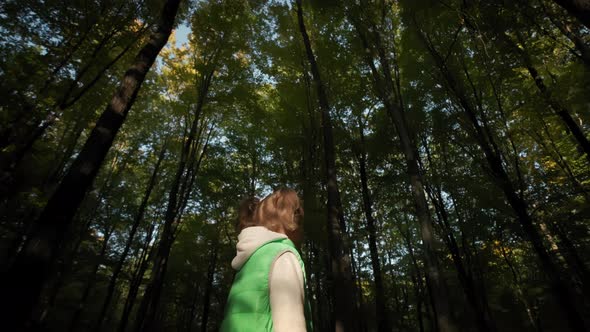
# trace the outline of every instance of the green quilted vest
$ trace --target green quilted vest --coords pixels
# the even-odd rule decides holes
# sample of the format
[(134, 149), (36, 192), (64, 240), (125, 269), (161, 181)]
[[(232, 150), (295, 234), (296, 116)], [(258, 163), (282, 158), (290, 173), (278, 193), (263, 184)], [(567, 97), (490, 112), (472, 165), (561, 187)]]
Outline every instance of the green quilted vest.
[[(273, 325), (270, 305), (269, 288), (269, 274), (271, 265), (279, 255), (287, 251), (293, 252), (298, 259), (303, 271), (305, 290), (305, 269), (302, 259), (292, 242), (288, 239), (279, 239), (262, 245), (254, 252), (236, 275), (228, 297), (224, 318), (220, 330), (222, 332), (250, 332), (273, 331)], [(310, 308), (307, 297), (305, 295), (305, 314), (308, 331), (312, 331)]]

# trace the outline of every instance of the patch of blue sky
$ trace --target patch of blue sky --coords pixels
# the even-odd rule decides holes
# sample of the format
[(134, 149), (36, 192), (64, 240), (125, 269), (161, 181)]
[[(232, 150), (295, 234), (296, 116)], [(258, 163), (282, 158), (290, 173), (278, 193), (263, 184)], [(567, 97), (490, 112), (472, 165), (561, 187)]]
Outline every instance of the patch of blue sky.
[(183, 44), (187, 44), (189, 35), (191, 32), (190, 25), (189, 27), (188, 22), (183, 22), (176, 28), (175, 33), (175, 46), (178, 47), (182, 46)]

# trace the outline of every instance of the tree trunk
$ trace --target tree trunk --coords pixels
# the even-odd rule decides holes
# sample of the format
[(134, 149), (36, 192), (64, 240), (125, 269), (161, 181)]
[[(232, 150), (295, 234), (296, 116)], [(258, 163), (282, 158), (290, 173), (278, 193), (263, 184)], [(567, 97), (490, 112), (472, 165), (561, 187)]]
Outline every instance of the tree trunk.
[[(422, 303), (424, 300), (424, 286), (422, 280), (422, 274), (415, 255), (409, 228), (405, 233), (402, 228), (402, 227), (398, 222), (397, 226), (399, 231), (406, 243), (407, 248), (411, 259), (413, 270), (414, 270), (412, 274), (415, 278), (414, 282), (418, 284), (417, 285), (416, 296), (419, 296), (418, 302), (417, 315), (419, 320), (420, 328), (421, 332), (422, 332), (424, 328), (423, 323), (421, 307)], [(430, 318), (433, 326), (432, 331), (438, 331), (437, 324), (435, 319)], [(432, 299), (432, 295), (430, 293), (430, 302), (433, 309), (434, 307), (434, 303)], [(428, 305), (427, 310), (428, 312)]]
[(522, 47), (520, 47), (508, 36), (503, 32), (499, 32), (500, 37), (513, 49), (520, 55), (526, 68), (538, 89), (540, 94), (555, 113), (561, 120), (568, 131), (572, 134), (578, 145), (578, 150), (586, 155), (586, 159), (590, 162), (590, 142), (580, 127), (572, 117), (570, 111), (555, 98), (545, 84), (543, 79), (539, 74), (537, 70), (534, 66), (531, 58), (526, 49), (524, 38), (517, 31), (517, 36)]
[(130, 68), (125, 74), (123, 79), (113, 98), (97, 122), (82, 150), (38, 219), (36, 220), (22, 251), (11, 268), (2, 278), (2, 288), (1, 311), (5, 318), (4, 322), (17, 328), (23, 327), (38, 299), (44, 282), (48, 277), (53, 262), (59, 249), (64, 235), (71, 227), (71, 221), (86, 192), (91, 185), (119, 129), (123, 123), (129, 110), (133, 104), (145, 77), (162, 48), (166, 43), (173, 27), (180, 0), (168, 0), (164, 6), (161, 18), (156, 31), (151, 35), (147, 43), (141, 50)]
[(572, 15), (579, 19), (586, 27), (586, 28), (590, 29), (590, 0), (554, 0), (556, 3), (565, 9)]
[(366, 54), (365, 59), (371, 70), (375, 91), (385, 106), (386, 110), (396, 129), (405, 159), (413, 197), (415, 209), (420, 228), (422, 240), (424, 262), (438, 327), (442, 332), (455, 331), (456, 328), (449, 305), (445, 287), (440, 271), (435, 251), (435, 241), (433, 229), (433, 223), (425, 196), (422, 176), (419, 169), (419, 157), (409, 132), (401, 100), (396, 100), (396, 96), (400, 96), (401, 92), (397, 91), (391, 72), (391, 67), (385, 50), (381, 44), (381, 38), (376, 27), (372, 27), (374, 47), (369, 45), (366, 37), (361, 29), (359, 21), (355, 19), (355, 27), (365, 49), (376, 51), (382, 69), (381, 73), (375, 66), (373, 52)]
[[(164, 224), (161, 238), (156, 253), (150, 279), (136, 317), (135, 328), (136, 332), (146, 331), (153, 327), (156, 316), (167, 267), (168, 257), (175, 238), (175, 232), (179, 224), (179, 212), (185, 203), (184, 202), (188, 196), (183, 194), (186, 183), (191, 182), (192, 176), (196, 170), (192, 170), (186, 164), (192, 165), (195, 158), (196, 149), (195, 142), (197, 137), (198, 125), (200, 123), (202, 110), (206, 100), (214, 70), (214, 68), (203, 77), (199, 90), (199, 95), (193, 120), (186, 140), (183, 145), (179, 163), (176, 172), (169, 194), (168, 202), (164, 220)], [(205, 153), (204, 148), (201, 152), (201, 156)]]
[(567, 109), (553, 98), (538, 73), (531, 63), (527, 61), (527, 69), (534, 81), (540, 92), (546, 101), (559, 117), (567, 129), (571, 132), (578, 144), (580, 150), (586, 155), (586, 159), (590, 162), (590, 142), (586, 137), (582, 130), (572, 117), (568, 109)]
[(74, 128), (68, 137), (69, 144), (63, 143), (66, 140), (62, 140), (63, 144), (60, 144), (60, 146), (66, 145), (66, 148), (64, 152), (59, 161), (55, 160), (56, 161), (55, 166), (49, 174), (44, 182), (44, 187), (49, 189), (53, 187), (59, 183), (61, 179), (66, 168), (67, 163), (74, 153), (79, 139), (83, 132), (87, 124), (84, 120), (76, 120), (76, 125), (75, 123)]
[(326, 174), (328, 220), (328, 235), (330, 251), (332, 287), (331, 291), (334, 305), (333, 323), (336, 332), (352, 331), (356, 329), (355, 319), (356, 315), (354, 295), (354, 285), (349, 254), (350, 248), (345, 232), (345, 224), (338, 187), (337, 172), (335, 161), (335, 152), (329, 103), (316, 60), (304, 22), (302, 4), (302, 0), (296, 0), (298, 24), (305, 48), (307, 57), (312, 73), (312, 78), (316, 86), (321, 113), (321, 121), (323, 129), (324, 151)]
[(104, 259), (105, 254), (108, 247), (108, 242), (114, 230), (114, 225), (107, 228), (104, 234), (104, 237), (99, 256), (96, 261), (85, 288), (81, 298), (71, 320), (68, 331), (72, 332), (76, 330), (83, 311), (91, 291), (94, 286), (100, 265)]
[(376, 221), (373, 216), (373, 212), (371, 194), (368, 185), (366, 166), (366, 159), (364, 133), (364, 129), (359, 120), (359, 129), (361, 146), (361, 150), (358, 155), (359, 167), (361, 182), (361, 190), (365, 215), (367, 223), (367, 228), (369, 235), (369, 247), (374, 279), (376, 304), (377, 330), (381, 332), (391, 331), (391, 326), (389, 320), (389, 316), (386, 304), (385, 293), (383, 285), (381, 267), (377, 245), (377, 238)]
[(207, 275), (207, 284), (205, 285), (205, 289), (203, 297), (203, 310), (201, 318), (201, 332), (206, 332), (209, 316), (210, 307), (211, 293), (213, 286), (213, 280), (217, 264), (217, 260), (219, 247), (219, 235), (218, 233), (216, 239), (214, 240), (213, 247), (209, 263)]
[(152, 190), (155, 186), (161, 163), (163, 160), (165, 155), (167, 142), (165, 140), (157, 161), (149, 181), (143, 198), (141, 202), (136, 215), (125, 246), (118, 262), (114, 269), (107, 288), (106, 296), (103, 302), (102, 308), (98, 316), (98, 321), (94, 327), (94, 331), (100, 331), (101, 326), (110, 303), (116, 284), (117, 279), (123, 267), (136, 233), (142, 220), (150, 198)]
[(140, 286), (146, 271), (155, 251), (154, 247), (149, 248), (149, 244), (153, 238), (158, 238), (152, 235), (156, 232), (155, 222), (151, 226), (147, 233), (147, 238), (140, 258), (136, 270), (131, 279), (129, 288), (122, 313), (120, 321), (117, 328), (117, 332), (124, 332), (126, 328), (138, 295)]
[[(476, 315), (475, 320), (480, 331), (495, 331), (496, 329), (487, 304), (482, 301), (485, 297), (484, 294), (478, 294), (473, 276), (465, 267), (460, 250), (451, 227), (448, 214), (444, 204), (443, 195), (440, 186), (435, 184), (431, 186), (427, 186), (427, 192), (434, 206), (439, 222), (440, 227), (443, 232), (443, 238), (456, 269), (457, 275), (466, 297), (471, 307), (474, 311)], [(431, 157), (430, 150), (426, 141), (423, 145), (431, 169), (435, 178), (437, 175)]]
[(542, 332), (542, 328), (538, 323), (538, 317), (531, 305), (529, 303), (521, 287), (521, 280), (519, 276), (522, 274), (518, 271), (515, 267), (510, 260), (503, 244), (500, 243), (501, 252), (505, 262), (509, 268), (513, 279), (514, 285), (516, 289), (518, 297), (524, 305), (527, 316), (532, 327), (538, 332)]
[[(365, 332), (367, 328), (367, 324), (365, 318), (363, 314), (364, 301), (363, 296), (361, 291), (362, 287), (361, 280), (359, 276), (359, 269), (357, 265), (357, 261), (359, 260), (358, 252), (357, 250), (357, 255), (355, 258), (354, 252), (352, 248), (355, 245), (353, 241), (349, 254), (351, 258), (351, 264), (352, 270), (353, 280), (355, 280), (355, 294), (353, 294), (355, 301), (355, 309), (358, 313), (358, 317), (356, 323), (356, 327), (359, 332)], [(351, 233), (348, 229), (346, 233)], [(351, 231), (354, 233), (356, 230)]]

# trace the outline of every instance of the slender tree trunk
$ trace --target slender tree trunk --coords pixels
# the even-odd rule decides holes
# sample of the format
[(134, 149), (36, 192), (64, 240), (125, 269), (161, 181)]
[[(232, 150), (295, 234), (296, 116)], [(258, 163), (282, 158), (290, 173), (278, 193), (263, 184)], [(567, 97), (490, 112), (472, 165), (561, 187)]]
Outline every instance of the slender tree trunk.
[(527, 69), (534, 81), (540, 92), (550, 106), (559, 117), (568, 130), (569, 130), (574, 137), (581, 151), (586, 155), (586, 159), (590, 162), (590, 143), (580, 127), (574, 120), (571, 115), (569, 110), (554, 99), (545, 85), (542, 78), (539, 75), (537, 71), (530, 62), (527, 62)]
[(537, 70), (534, 66), (531, 58), (526, 49), (526, 46), (523, 38), (520, 33), (516, 33), (522, 48), (514, 42), (514, 41), (502, 31), (497, 33), (506, 43), (520, 55), (527, 70), (545, 101), (559, 117), (566, 128), (572, 135), (577, 142), (580, 152), (585, 154), (587, 160), (590, 162), (590, 142), (580, 127), (571, 116), (571, 112), (553, 96), (551, 91), (545, 84), (543, 79), (539, 74)]
[(377, 245), (377, 238), (376, 221), (373, 215), (372, 200), (367, 177), (364, 129), (359, 125), (359, 129), (361, 144), (361, 150), (358, 155), (359, 167), (361, 182), (361, 191), (363, 200), (363, 204), (369, 237), (369, 247), (375, 286), (377, 329), (379, 332), (391, 331), (391, 325), (389, 321), (389, 316), (386, 304), (384, 287), (383, 285), (381, 267)]
[(157, 30), (151, 35), (147, 43), (141, 50), (123, 79), (113, 98), (97, 122), (82, 150), (40, 216), (36, 221), (23, 249), (10, 269), (2, 278), (1, 286), (2, 294), (0, 313), (4, 316), (6, 325), (22, 328), (39, 298), (43, 283), (47, 280), (52, 264), (60, 247), (64, 235), (71, 227), (71, 221), (86, 192), (91, 185), (115, 137), (135, 99), (146, 75), (162, 48), (166, 43), (173, 27), (180, 0), (168, 0), (165, 4)]
[[(553, 159), (560, 167), (570, 180), (575, 188), (584, 196), (586, 202), (590, 204), (590, 194), (588, 191), (576, 177), (569, 163), (566, 159), (561, 153), (556, 143), (551, 134), (546, 122), (542, 119), (544, 131), (549, 141), (550, 146), (557, 156), (557, 158), (553, 156)], [(544, 138), (538, 133), (533, 132), (531, 134), (538, 144), (543, 147), (548, 155), (552, 155), (551, 150), (544, 141)]]
[(424, 332), (424, 326), (422, 310), (423, 301), (422, 296), (422, 290), (421, 281), (418, 280), (422, 277), (419, 275), (414, 274), (416, 273), (412, 273), (412, 282), (414, 287), (414, 292), (416, 299), (416, 313), (419, 326), (419, 330), (420, 332)]
[[(441, 188), (437, 185), (431, 185), (427, 191), (432, 202), (439, 220), (440, 228), (444, 232), (443, 237), (447, 246), (456, 269), (457, 275), (469, 304), (476, 314), (475, 321), (480, 331), (496, 331), (491, 314), (487, 309), (487, 304), (482, 301), (485, 297), (485, 294), (478, 294), (472, 274), (468, 272), (463, 261), (460, 250), (452, 230), (449, 220), (449, 216), (445, 207)], [(428, 142), (424, 142), (423, 146), (434, 177), (437, 176), (428, 145)]]
[[(540, 223), (541, 232), (548, 238), (550, 238), (551, 249), (557, 253), (572, 273), (570, 277), (571, 281), (582, 296), (586, 310), (590, 309), (590, 287), (589, 283), (590, 277), (590, 272), (581, 258), (578, 254), (576, 249), (565, 233), (558, 224), (554, 223), (551, 220), (546, 222)], [(554, 235), (557, 235), (558, 241), (556, 241)]]
[[(424, 286), (422, 282), (422, 274), (414, 252), (414, 248), (411, 241), (412, 241), (409, 229), (405, 232), (403, 231), (402, 227), (398, 222), (397, 226), (400, 233), (404, 239), (410, 256), (414, 273), (418, 287), (419, 295), (420, 295), (419, 304), (421, 304), (424, 299)], [(435, 319), (431, 318), (432, 328), (433, 331), (439, 331), (436, 317), (433, 318)], [(421, 307), (419, 307), (420, 312), (417, 313), (422, 332), (423, 328), (422, 324), (422, 316)], [(429, 291), (429, 296), (432, 309), (434, 311), (435, 307), (434, 302), (432, 296)], [(436, 312), (433, 312), (433, 316), (436, 316)], [(428, 288), (428, 280), (426, 280), (427, 286)], [(428, 305), (427, 310), (428, 312)]]
[(201, 332), (206, 332), (209, 317), (211, 294), (213, 286), (214, 276), (217, 265), (217, 261), (219, 246), (219, 233), (214, 241), (212, 252), (210, 258), (207, 275), (207, 282), (203, 297), (203, 310), (201, 318)]
[(63, 154), (44, 182), (44, 188), (50, 188), (54, 186), (59, 183), (62, 177), (66, 167), (68, 161), (72, 156), (77, 145), (78, 141), (84, 130), (87, 124), (80, 119), (80, 121), (77, 120), (72, 133), (68, 137), (69, 143), (66, 148)]
[(155, 186), (161, 163), (163, 160), (165, 155), (167, 142), (165, 141), (160, 153), (149, 181), (143, 198), (138, 209), (138, 211), (134, 219), (126, 244), (117, 264), (114, 269), (107, 288), (107, 292), (100, 312), (98, 316), (98, 320), (94, 327), (94, 331), (100, 331), (101, 326), (110, 303), (116, 284), (119, 275), (122, 270), (136, 233), (142, 220), (150, 198), (152, 190)]
[[(571, 51), (575, 55), (580, 58), (587, 67), (590, 68), (590, 48), (583, 40), (578, 33), (573, 31), (570, 23), (560, 21), (559, 18), (555, 18), (555, 14), (551, 13), (547, 10), (546, 6), (543, 6), (544, 12), (551, 21), (561, 32), (565, 36), (575, 45), (575, 49)], [(579, 54), (575, 52), (576, 48)]]
[(354, 296), (354, 285), (349, 254), (350, 248), (345, 232), (345, 224), (338, 187), (337, 172), (335, 161), (335, 150), (332, 131), (332, 122), (330, 112), (330, 107), (317, 63), (305, 25), (301, 0), (296, 0), (297, 14), (299, 29), (302, 37), (312, 74), (312, 78), (316, 86), (321, 113), (321, 122), (323, 127), (324, 149), (327, 176), (326, 181), (327, 190), (328, 228), (329, 242), (331, 263), (332, 293), (334, 308), (334, 314), (333, 318), (335, 331), (339, 332), (356, 330), (355, 318), (356, 314)]
[(145, 245), (136, 270), (130, 282), (129, 290), (126, 299), (119, 324), (118, 323), (117, 332), (124, 332), (126, 328), (138, 295), (140, 286), (146, 271), (155, 251), (154, 247), (150, 248), (149, 245), (155, 232), (155, 224), (152, 224), (147, 233), (148, 235), (145, 241)]
[(448, 297), (435, 252), (435, 242), (432, 220), (424, 191), (423, 179), (419, 169), (419, 157), (409, 132), (401, 100), (396, 100), (396, 95), (399, 99), (401, 92), (397, 91), (391, 73), (391, 66), (385, 50), (381, 44), (381, 38), (376, 27), (372, 27), (374, 47), (370, 46), (358, 20), (355, 20), (355, 26), (364, 48), (370, 50), (375, 50), (381, 67), (381, 72), (375, 67), (373, 53), (367, 53), (365, 59), (371, 70), (375, 89), (378, 96), (384, 104), (388, 114), (396, 129), (405, 158), (417, 217), (420, 227), (425, 267), (438, 327), (442, 332), (455, 331), (456, 328), (449, 305)]
[(509, 268), (513, 279), (514, 285), (516, 289), (518, 297), (524, 305), (527, 316), (532, 327), (538, 332), (542, 332), (541, 326), (537, 324), (538, 322), (538, 317), (529, 303), (521, 287), (521, 283), (520, 274), (510, 260), (503, 244), (500, 245), (501, 252), (505, 262)]
[(355, 300), (355, 309), (359, 316), (356, 321), (356, 326), (359, 332), (365, 332), (367, 327), (365, 318), (363, 314), (364, 300), (361, 292), (359, 291), (362, 289), (361, 280), (359, 276), (359, 270), (357, 264), (359, 259), (358, 252), (356, 258), (353, 250), (354, 244), (354, 240), (350, 250), (349, 254), (351, 258), (351, 263), (353, 279), (355, 282), (355, 292), (353, 296)]
[(73, 315), (73, 317), (70, 323), (68, 331), (72, 332), (76, 330), (83, 311), (91, 291), (94, 286), (97, 277), (98, 271), (100, 265), (104, 259), (105, 254), (108, 247), (108, 242), (114, 230), (114, 225), (108, 227), (105, 232), (103, 241), (99, 255), (95, 263), (92, 271), (81, 298)]
[[(214, 70), (214, 68), (204, 76), (199, 91), (199, 98), (197, 103), (193, 121), (186, 140), (183, 145), (179, 163), (176, 172), (169, 194), (168, 202), (164, 220), (164, 224), (161, 238), (156, 253), (150, 279), (136, 317), (135, 328), (136, 332), (146, 331), (154, 327), (154, 323), (156, 318), (161, 293), (167, 268), (168, 258), (175, 236), (175, 232), (179, 224), (179, 213), (185, 203), (187, 196), (183, 195), (183, 187), (192, 180), (191, 172), (197, 172), (190, 166), (187, 172), (187, 164), (192, 165), (195, 159), (195, 143), (202, 110), (206, 100)], [(202, 149), (201, 156), (206, 152)]]
[(555, 4), (556, 3), (565, 9), (572, 15), (579, 19), (581, 23), (583, 23), (586, 27), (586, 28), (590, 29), (590, 0), (554, 0)]
[(193, 284), (194, 289), (193, 291), (189, 314), (188, 317), (188, 321), (186, 325), (186, 328), (187, 332), (188, 332), (192, 331), (193, 325), (193, 323), (196, 317), (196, 312), (198, 304), (198, 297), (201, 292), (201, 288), (199, 286), (200, 281), (196, 280)]
[(572, 331), (580, 331), (585, 330), (584, 320), (579, 313), (574, 299), (566, 282), (563, 280), (559, 269), (552, 260), (548, 251), (544, 246), (542, 238), (537, 230), (529, 213), (526, 201), (518, 195), (503, 165), (501, 154), (494, 141), (493, 137), (486, 135), (476, 115), (476, 111), (465, 94), (460, 88), (453, 74), (447, 66), (444, 59), (433, 46), (432, 42), (422, 31), (418, 31), (420, 37), (434, 59), (448, 86), (449, 90), (457, 99), (471, 127), (469, 131), (483, 151), (492, 180), (498, 188), (502, 190), (508, 202), (512, 208), (525, 234), (532, 245), (541, 263), (542, 268), (549, 278), (554, 295), (559, 302)]

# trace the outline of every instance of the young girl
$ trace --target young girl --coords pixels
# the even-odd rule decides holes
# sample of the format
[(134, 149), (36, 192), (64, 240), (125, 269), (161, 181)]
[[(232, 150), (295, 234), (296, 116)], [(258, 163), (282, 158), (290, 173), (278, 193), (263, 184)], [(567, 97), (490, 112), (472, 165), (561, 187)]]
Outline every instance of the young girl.
[(221, 326), (221, 332), (236, 331), (244, 332), (255, 331), (297, 332), (311, 330), (310, 312), (305, 293), (305, 267), (298, 251), (303, 237), (303, 210), (299, 199), (295, 191), (290, 189), (279, 189), (261, 201), (251, 199), (242, 203), (239, 212), (237, 253), (231, 264), (237, 272), (227, 302), (224, 319)]

